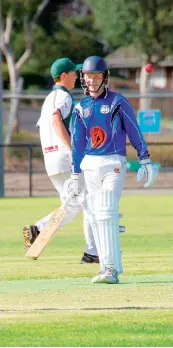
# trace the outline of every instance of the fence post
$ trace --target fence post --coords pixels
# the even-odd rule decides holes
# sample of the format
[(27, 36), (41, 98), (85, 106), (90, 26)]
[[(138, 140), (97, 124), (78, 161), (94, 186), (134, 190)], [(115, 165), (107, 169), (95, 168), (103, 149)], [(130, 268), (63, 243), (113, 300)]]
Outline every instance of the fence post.
[(33, 150), (32, 145), (33, 144), (29, 144), (28, 147), (28, 152), (29, 166), (28, 170), (29, 178), (29, 196), (32, 197), (32, 176), (33, 172), (32, 161), (33, 153), (32, 148)]
[[(0, 145), (3, 145), (3, 116), (2, 99), (2, 54), (0, 50)], [(0, 197), (4, 197), (4, 155), (3, 146), (1, 146), (0, 149)], [(1, 13), (1, 2), (0, 5), (0, 22), (2, 18)], [(1, 27), (1, 22), (0, 25)]]

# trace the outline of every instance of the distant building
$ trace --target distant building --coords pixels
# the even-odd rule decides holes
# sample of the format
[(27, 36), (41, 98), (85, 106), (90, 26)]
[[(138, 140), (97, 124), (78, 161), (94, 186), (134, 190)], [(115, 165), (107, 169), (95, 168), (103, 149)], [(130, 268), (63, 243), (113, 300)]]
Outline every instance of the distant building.
[[(106, 60), (110, 69), (112, 72), (112, 77), (110, 82), (111, 88), (130, 89), (137, 89), (138, 91), (139, 85), (139, 79), (141, 67), (142, 58), (142, 54), (137, 49), (131, 46), (124, 48), (120, 48), (115, 51), (107, 56)], [(160, 89), (169, 90), (173, 89), (173, 56), (169, 56), (163, 61), (158, 64), (151, 76), (153, 89)], [(114, 73), (118, 74), (119, 78), (117, 79), (113, 77)]]

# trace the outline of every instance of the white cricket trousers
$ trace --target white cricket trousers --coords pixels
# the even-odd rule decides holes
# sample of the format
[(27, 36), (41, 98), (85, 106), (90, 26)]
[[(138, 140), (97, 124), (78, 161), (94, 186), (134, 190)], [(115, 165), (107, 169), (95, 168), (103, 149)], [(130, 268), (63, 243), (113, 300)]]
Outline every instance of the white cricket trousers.
[(86, 155), (81, 164), (81, 168), (84, 172), (84, 176), (86, 187), (88, 193), (87, 198), (86, 208), (88, 208), (88, 213), (93, 231), (97, 249), (100, 262), (100, 268), (101, 272), (105, 271), (106, 267), (111, 267), (116, 269), (118, 273), (122, 273), (123, 271), (120, 246), (119, 225), (119, 207), (118, 207), (125, 179), (126, 169), (126, 157), (117, 155), (101, 156), (92, 156)]
[(81, 168), (84, 172), (84, 176), (87, 192), (92, 194), (96, 194), (103, 190), (109, 190), (114, 192), (117, 198), (117, 201), (119, 201), (121, 196), (123, 187), (124, 185), (127, 166), (126, 161), (126, 157), (118, 155), (100, 156), (93, 156), (85, 155), (85, 156), (81, 164)]

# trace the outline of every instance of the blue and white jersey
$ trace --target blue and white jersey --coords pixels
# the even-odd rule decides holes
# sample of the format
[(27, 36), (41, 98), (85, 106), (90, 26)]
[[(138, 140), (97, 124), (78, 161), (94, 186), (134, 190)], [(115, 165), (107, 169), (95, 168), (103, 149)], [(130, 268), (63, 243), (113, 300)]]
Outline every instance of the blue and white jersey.
[(133, 110), (127, 99), (122, 95), (107, 89), (104, 94), (95, 99), (89, 96), (83, 98), (75, 107), (72, 114), (71, 124), (72, 150), (72, 169), (75, 174), (81, 172), (80, 165), (84, 155), (90, 155), (94, 156), (118, 154), (119, 155), (126, 156), (126, 134), (127, 134), (132, 145), (137, 150), (137, 154), (140, 160), (150, 157), (149, 156), (146, 143), (140, 130)]

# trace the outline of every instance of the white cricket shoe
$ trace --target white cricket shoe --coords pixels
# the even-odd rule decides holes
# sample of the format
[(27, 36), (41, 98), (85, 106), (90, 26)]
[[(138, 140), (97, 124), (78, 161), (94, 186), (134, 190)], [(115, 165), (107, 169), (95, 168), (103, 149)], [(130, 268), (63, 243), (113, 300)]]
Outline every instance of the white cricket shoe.
[(104, 273), (103, 271), (100, 271), (96, 276), (92, 278), (92, 283), (101, 283), (101, 279)]
[(114, 284), (118, 284), (119, 282), (118, 274), (116, 270), (111, 267), (106, 267), (105, 270), (105, 272), (101, 272), (91, 280), (93, 281), (91, 282), (96, 283), (101, 283)]

